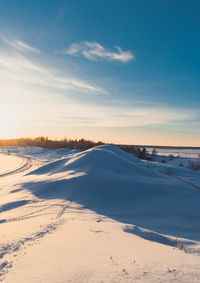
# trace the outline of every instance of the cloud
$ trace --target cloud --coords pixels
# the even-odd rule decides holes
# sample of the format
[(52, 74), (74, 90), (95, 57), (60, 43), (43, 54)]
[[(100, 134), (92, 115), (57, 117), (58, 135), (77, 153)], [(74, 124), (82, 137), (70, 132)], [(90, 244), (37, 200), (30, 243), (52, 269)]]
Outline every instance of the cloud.
[[(137, 105), (136, 101), (123, 101), (123, 97), (119, 100), (116, 95), (101, 95), (109, 93), (105, 89), (91, 81), (87, 81), (72, 75), (67, 75), (67, 66), (65, 71), (51, 68), (43, 56), (42, 61), (40, 56), (32, 56), (32, 54), (22, 52), (13, 46), (6, 48), (4, 46), (0, 48), (0, 94), (1, 104), (8, 105), (12, 105), (12, 111), (16, 117), (16, 122), (19, 126), (24, 125), (22, 135), (30, 130), (37, 135), (39, 130), (44, 131), (48, 128), (48, 134), (56, 132), (63, 136), (65, 131), (78, 127), (81, 129), (89, 128), (92, 133), (95, 129), (106, 128), (123, 128), (160, 126), (173, 127), (187, 124), (190, 125), (199, 118), (199, 110), (168, 107), (161, 105), (151, 105), (145, 106)], [(93, 47), (93, 43), (87, 43), (89, 47)], [(98, 49), (104, 50), (101, 44)], [(74, 46), (73, 54), (77, 52)]]
[(40, 52), (40, 50), (34, 47), (33, 47), (26, 43), (20, 40), (16, 39), (11, 40), (5, 37), (2, 37), (2, 39), (4, 42), (5, 43), (9, 46), (17, 50), (24, 52), (29, 52), (39, 54)]
[(130, 52), (132, 51), (123, 51), (119, 46), (114, 47), (118, 50), (114, 51), (110, 51), (97, 42), (93, 42), (83, 41), (85, 42), (78, 43), (74, 43), (70, 45), (69, 49), (64, 49), (61, 53), (70, 55), (75, 56), (82, 56), (90, 60), (98, 60), (102, 59), (110, 61), (118, 61), (124, 63), (126, 63), (130, 61), (135, 59), (135, 56)]
[[(199, 114), (199, 110), (166, 107), (163, 105), (149, 105), (145, 107), (134, 104), (127, 101), (119, 100), (110, 95), (103, 95), (108, 93), (104, 88), (82, 79), (72, 76), (66, 76), (58, 70), (53, 70), (46, 64), (39, 63), (35, 59), (28, 58), (21, 54), (7, 50), (0, 49), (0, 94), (1, 102), (5, 104), (13, 103), (23, 117), (23, 123), (31, 123), (36, 122), (38, 126), (41, 122), (45, 124), (49, 121), (53, 125), (67, 125), (67, 127), (83, 127), (85, 126), (93, 128), (108, 127), (118, 128), (122, 127), (135, 127), (159, 125), (164, 125), (169, 126), (196, 120)], [(86, 105), (84, 98), (80, 98), (84, 93), (94, 95)], [(34, 114), (37, 109), (37, 115)], [(52, 118), (55, 122), (51, 122)]]
[(0, 67), (4, 67), (6, 69), (11, 71), (11, 72), (23, 70), (28, 70), (44, 73), (45, 71), (42, 67), (30, 60), (26, 58), (19, 54), (15, 54), (11, 52), (4, 52), (4, 50), (0, 49), (1, 52), (0, 57)]
[[(95, 127), (135, 127), (159, 125), (173, 125), (177, 123), (183, 123), (186, 121), (191, 121), (198, 117), (198, 112), (190, 109), (186, 109), (169, 107), (131, 107), (129, 106), (125, 107), (120, 105), (112, 107), (113, 106), (105, 107), (92, 105), (94, 106), (89, 107), (83, 111), (79, 110), (79, 113), (84, 113), (86, 117), (91, 119), (90, 126)], [(80, 126), (85, 122), (80, 120)], [(78, 121), (75, 122), (78, 123)]]
[(2, 80), (2, 85), (18, 84), (17, 85), (21, 84), (21, 87), (24, 88), (23, 84), (32, 88), (34, 87), (34, 85), (40, 88), (42, 87), (44, 88), (53, 89), (58, 93), (62, 90), (66, 91), (71, 90), (77, 91), (83, 93), (104, 94), (108, 94), (108, 92), (102, 88), (94, 84), (87, 81), (73, 76), (69, 77), (62, 74), (59, 74), (59, 70), (53, 70), (44, 64), (40, 64), (35, 60), (25, 57), (21, 54), (16, 53), (8, 52), (0, 48), (0, 76)]
[(55, 126), (59, 124), (60, 127), (67, 125), (68, 128), (75, 127), (102, 128), (127, 128), (138, 127), (161, 126), (180, 126), (180, 124), (185, 124), (185, 121), (192, 122), (194, 118), (198, 117), (199, 109), (193, 110), (195, 109), (169, 108), (171, 107), (153, 108), (154, 107), (138, 108), (128, 107), (125, 109), (120, 106), (113, 106), (106, 107), (102, 105), (93, 104), (89, 104), (85, 105), (80, 103), (68, 102), (67, 104), (57, 105), (57, 110), (54, 106), (55, 114), (52, 116), (57, 118), (53, 120), (51, 115), (49, 115), (49, 121), (52, 125), (54, 124)]

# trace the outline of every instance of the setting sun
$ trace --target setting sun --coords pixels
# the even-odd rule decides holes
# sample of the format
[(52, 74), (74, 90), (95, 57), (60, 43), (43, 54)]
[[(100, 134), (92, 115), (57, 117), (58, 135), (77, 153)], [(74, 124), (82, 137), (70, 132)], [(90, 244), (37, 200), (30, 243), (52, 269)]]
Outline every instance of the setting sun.
[(17, 122), (17, 116), (13, 109), (10, 105), (1, 105), (0, 108), (0, 130), (1, 128), (0, 134), (0, 138), (10, 138), (14, 136), (15, 136), (16, 132)]
[(139, 1), (135, 0), (0, 0), (0, 282), (7, 283), (101, 283), (147, 283), (176, 282), (185, 283), (200, 282), (200, 102), (200, 0), (170, 0), (165, 1), (151, 0)]

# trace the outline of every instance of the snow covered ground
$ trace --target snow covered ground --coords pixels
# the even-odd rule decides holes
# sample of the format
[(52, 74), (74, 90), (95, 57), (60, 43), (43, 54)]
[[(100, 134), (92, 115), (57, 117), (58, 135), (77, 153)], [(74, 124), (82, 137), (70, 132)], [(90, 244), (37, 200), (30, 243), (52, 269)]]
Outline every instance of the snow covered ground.
[[(200, 148), (196, 149), (190, 148), (175, 148), (171, 147), (167, 148), (158, 148), (160, 147), (156, 148), (156, 149), (159, 155), (168, 156), (171, 154), (173, 154), (175, 156), (179, 156), (185, 158), (197, 158), (200, 153)], [(149, 147), (148, 146), (147, 150), (150, 154), (152, 152), (153, 148)]]
[(0, 175), (4, 174), (8, 172), (14, 171), (22, 166), (23, 166), (24, 162), (25, 162), (24, 159), (16, 156), (5, 155), (1, 155), (3, 156), (0, 156)]
[[(200, 207), (199, 203), (200, 197), (200, 171), (193, 171), (173, 165), (141, 161), (113, 146), (99, 146), (83, 152), (62, 149), (54, 151), (32, 147), (24, 148), (10, 148), (11, 154), (15, 154), (31, 161), (31, 165), (24, 170), (0, 179), (0, 279), (4, 282), (64, 282), (188, 282), (200, 282)], [(2, 148), (0, 158), (4, 158), (8, 148)]]
[[(155, 148), (157, 152), (156, 156), (154, 156), (154, 159), (157, 161), (162, 162), (164, 159), (166, 163), (177, 166), (181, 166), (188, 167), (190, 161), (192, 162), (196, 162), (196, 161), (200, 155), (200, 148), (195, 149), (189, 148), (161, 148), (157, 147), (159, 148)], [(153, 148), (149, 147), (147, 147), (147, 153), (151, 154), (153, 150)]]

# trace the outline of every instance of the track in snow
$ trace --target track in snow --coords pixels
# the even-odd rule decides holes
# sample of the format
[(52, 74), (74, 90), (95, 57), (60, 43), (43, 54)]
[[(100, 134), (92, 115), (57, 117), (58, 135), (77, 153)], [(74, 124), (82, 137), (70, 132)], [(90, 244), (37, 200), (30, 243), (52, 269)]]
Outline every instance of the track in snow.
[[(27, 158), (23, 157), (23, 159), (26, 159), (25, 163), (20, 167), (14, 170), (1, 174), (0, 173), (0, 178), (6, 177), (11, 175), (26, 171), (27, 170), (32, 166), (32, 162), (31, 158)], [(19, 158), (21, 158), (20, 156)]]

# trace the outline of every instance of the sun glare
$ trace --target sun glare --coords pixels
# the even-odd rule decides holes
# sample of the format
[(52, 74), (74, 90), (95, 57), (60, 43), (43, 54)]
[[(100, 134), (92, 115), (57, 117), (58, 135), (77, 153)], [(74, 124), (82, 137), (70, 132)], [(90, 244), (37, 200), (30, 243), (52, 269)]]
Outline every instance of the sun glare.
[(15, 136), (16, 132), (17, 121), (16, 114), (10, 106), (6, 105), (2, 105), (1, 107), (0, 105), (0, 138), (11, 138)]

